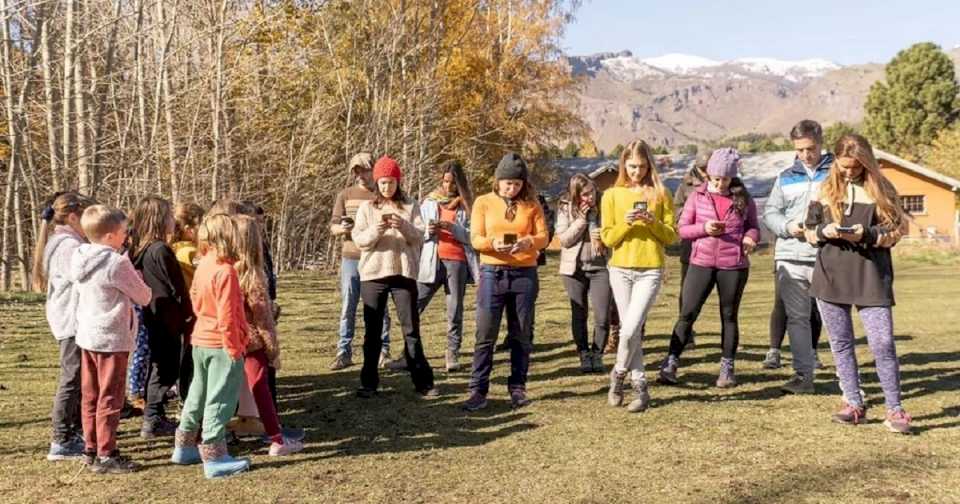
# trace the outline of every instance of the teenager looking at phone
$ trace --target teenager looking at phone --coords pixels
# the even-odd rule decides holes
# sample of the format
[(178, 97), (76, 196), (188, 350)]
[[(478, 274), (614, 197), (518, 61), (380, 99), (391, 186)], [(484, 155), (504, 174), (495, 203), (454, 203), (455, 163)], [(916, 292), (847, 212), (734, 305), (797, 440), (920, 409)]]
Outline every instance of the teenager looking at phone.
[[(793, 355), (794, 375), (781, 389), (788, 394), (814, 393), (814, 375), (816, 360), (811, 322), (813, 303), (809, 290), (817, 254), (816, 249), (808, 243), (804, 235), (804, 218), (811, 200), (815, 199), (834, 159), (830, 153), (822, 154), (822, 127), (812, 120), (803, 120), (793, 127), (790, 134), (796, 153), (795, 163), (779, 175), (766, 202), (763, 214), (763, 221), (767, 228), (777, 236), (775, 250), (776, 294), (782, 302), (786, 315), (786, 326)], [(779, 366), (779, 349), (771, 348), (764, 362), (766, 367)]]
[(679, 360), (704, 303), (716, 285), (718, 292), (722, 324), (721, 335), (722, 354), (716, 386), (722, 388), (736, 386), (735, 361), (739, 338), (738, 311), (749, 274), (749, 258), (759, 240), (759, 230), (755, 203), (737, 174), (740, 163), (740, 156), (736, 149), (724, 148), (713, 152), (707, 166), (708, 181), (699, 187), (686, 201), (679, 223), (679, 233), (682, 239), (691, 240), (692, 246), (689, 269), (682, 287), (683, 308), (672, 333), (669, 354), (661, 366), (658, 380), (668, 384), (676, 384)]
[(361, 373), (361, 387), (357, 392), (358, 397), (367, 398), (376, 395), (379, 383), (377, 359), (382, 347), (382, 321), (387, 310), (388, 298), (392, 297), (404, 339), (404, 358), (416, 391), (424, 397), (437, 397), (432, 369), (426, 359), (421, 341), (416, 282), (420, 252), (424, 234), (424, 227), (417, 202), (406, 197), (400, 187), (402, 173), (396, 161), (384, 155), (374, 165), (375, 200), (362, 202), (357, 210), (355, 227), (352, 232), (352, 239), (361, 251), (359, 263), (360, 287), (365, 328), (363, 349), (364, 361)]
[(611, 372), (608, 402), (611, 406), (620, 406), (624, 399), (624, 382), (629, 372), (635, 395), (627, 409), (631, 412), (642, 412), (650, 405), (644, 368), (642, 345), (642, 327), (661, 287), (665, 257), (664, 248), (677, 238), (672, 195), (660, 180), (650, 146), (640, 139), (629, 144), (620, 155), (618, 177), (613, 187), (604, 192), (601, 202), (601, 241), (612, 250), (608, 260), (610, 282), (621, 322), (616, 362)]
[(854, 350), (855, 339), (851, 309), (857, 308), (876, 367), (887, 410), (884, 425), (895, 433), (911, 433), (911, 419), (901, 405), (900, 373), (893, 333), (892, 307), (894, 303), (893, 268), (890, 250), (903, 235), (907, 222), (896, 189), (882, 174), (869, 142), (860, 135), (843, 135), (835, 146), (836, 159), (819, 191), (819, 200), (811, 205), (806, 219), (807, 239), (820, 245), (812, 277), (810, 292), (816, 299), (827, 331), (844, 398), (844, 406), (832, 417), (835, 422), (855, 425), (865, 421), (866, 409), (860, 390), (859, 370)]
[(445, 292), (447, 320), (447, 349), (445, 353), (445, 365), (448, 372), (460, 370), (459, 357), (463, 334), (463, 302), (467, 284), (475, 281), (479, 276), (477, 255), (470, 243), (470, 214), (474, 199), (465, 171), (459, 161), (448, 161), (441, 166), (441, 178), (439, 186), (426, 197), (420, 206), (420, 214), (426, 225), (426, 232), (420, 256), (418, 279), (418, 311), (422, 314), (437, 291), (442, 288)]
[[(561, 203), (558, 210), (556, 228), (561, 246), (559, 273), (570, 301), (573, 339), (579, 355), (581, 373), (603, 372), (602, 356), (609, 330), (609, 315), (612, 295), (607, 267), (608, 250), (601, 240), (599, 206), (599, 192), (595, 183), (585, 174), (576, 174), (570, 179), (567, 197)], [(594, 324), (592, 343), (588, 337), (588, 304), (593, 306)]]
[(470, 395), (463, 407), (468, 411), (475, 411), (486, 407), (493, 361), (494, 347), (505, 307), (511, 302), (516, 309), (519, 328), (510, 340), (511, 373), (508, 379), (508, 390), (513, 408), (523, 407), (531, 403), (526, 394), (526, 384), (532, 346), (531, 342), (535, 304), (539, 289), (537, 259), (539, 251), (548, 245), (548, 233), (543, 211), (536, 199), (536, 193), (529, 182), (528, 169), (524, 160), (516, 153), (507, 153), (496, 167), (493, 191), (476, 199), (471, 214), (471, 243), (480, 256), (480, 276), (478, 285), (476, 313), (477, 335), (469, 387)]
[[(330, 370), (340, 370), (352, 365), (352, 343), (355, 331), (355, 322), (357, 306), (360, 299), (360, 288), (359, 261), (361, 253), (351, 238), (351, 233), (354, 228), (357, 210), (363, 202), (375, 200), (374, 185), (371, 175), (372, 165), (372, 156), (368, 153), (359, 153), (350, 160), (348, 168), (355, 184), (340, 192), (335, 201), (331, 219), (330, 230), (333, 235), (343, 237), (341, 256), (341, 286), (342, 306), (339, 324), (339, 337), (336, 357), (330, 365)], [(389, 312), (385, 311), (382, 323), (382, 337), (383, 345), (378, 360), (378, 366), (383, 367), (390, 363), (389, 342), (390, 321)]]

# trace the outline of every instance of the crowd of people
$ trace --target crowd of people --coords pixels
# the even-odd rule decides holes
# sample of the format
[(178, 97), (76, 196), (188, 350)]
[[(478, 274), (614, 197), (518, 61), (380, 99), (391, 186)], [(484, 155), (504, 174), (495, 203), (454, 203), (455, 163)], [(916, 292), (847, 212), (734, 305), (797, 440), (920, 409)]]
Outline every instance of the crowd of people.
[[(777, 369), (784, 335), (789, 337), (794, 375), (781, 388), (786, 394), (814, 393), (816, 368), (822, 367), (816, 350), (822, 326), (827, 330), (844, 402), (833, 421), (853, 425), (865, 421), (866, 404), (855, 354), (852, 308), (858, 309), (877, 368), (886, 408), (884, 423), (893, 432), (910, 433), (912, 420), (900, 403), (899, 367), (892, 330), (893, 274), (890, 250), (906, 232), (907, 218), (892, 184), (882, 175), (867, 139), (846, 134), (825, 154), (820, 124), (804, 119), (791, 130), (797, 161), (779, 175), (768, 199), (760, 209), (739, 176), (740, 154), (729, 147), (698, 157), (674, 195), (661, 180), (650, 145), (638, 139), (620, 153), (617, 181), (603, 192), (589, 176), (574, 175), (554, 214), (534, 188), (526, 161), (516, 153), (506, 153), (495, 169), (491, 191), (476, 197), (463, 166), (453, 159), (439, 166), (437, 186), (420, 202), (403, 192), (403, 171), (395, 159), (359, 153), (348, 164), (353, 183), (336, 197), (329, 231), (342, 238), (339, 340), (331, 371), (351, 367), (357, 305), (363, 302), (363, 360), (357, 397), (370, 400), (378, 395), (381, 368), (407, 371), (417, 393), (428, 399), (440, 395), (421, 340), (420, 317), (438, 291), (444, 289), (446, 313), (445, 371), (459, 372), (464, 336), (464, 300), (468, 284), (476, 285), (476, 330), (465, 411), (485, 409), (496, 350), (509, 350), (510, 368), (506, 391), (514, 409), (531, 404), (527, 387), (544, 251), (556, 233), (561, 248), (558, 271), (569, 299), (572, 337), (583, 373), (605, 373), (604, 353), (616, 353), (609, 375), (608, 405), (636, 413), (651, 407), (643, 350), (646, 319), (663, 285), (667, 247), (680, 240), (682, 288), (668, 353), (659, 366), (656, 381), (670, 386), (681, 382), (681, 355), (694, 344), (694, 325), (710, 293), (717, 290), (722, 324), (717, 388), (736, 387), (740, 305), (749, 276), (750, 257), (759, 244), (761, 222), (775, 237), (775, 293), (770, 322), (770, 347), (762, 366)], [(116, 432), (121, 416), (140, 401), (143, 411), (142, 438), (173, 437), (172, 464), (200, 464), (209, 479), (246, 471), (250, 461), (229, 456), (226, 430), (244, 392), (250, 392), (272, 456), (290, 455), (303, 449), (303, 430), (281, 428), (277, 410), (276, 374), (282, 363), (277, 331), (276, 279), (264, 232), (263, 210), (250, 202), (219, 200), (209, 209), (145, 197), (129, 215), (74, 192), (57, 193), (43, 215), (43, 235), (37, 245), (35, 287), (47, 293), (46, 316), (60, 349), (60, 376), (52, 413), (53, 435), (48, 460), (80, 457), (96, 473), (136, 471), (137, 464), (118, 452)], [(403, 340), (403, 355), (390, 358), (390, 299)], [(178, 396), (182, 404), (178, 423), (167, 415), (167, 403)], [(496, 345), (505, 314), (507, 328), (503, 348)]]

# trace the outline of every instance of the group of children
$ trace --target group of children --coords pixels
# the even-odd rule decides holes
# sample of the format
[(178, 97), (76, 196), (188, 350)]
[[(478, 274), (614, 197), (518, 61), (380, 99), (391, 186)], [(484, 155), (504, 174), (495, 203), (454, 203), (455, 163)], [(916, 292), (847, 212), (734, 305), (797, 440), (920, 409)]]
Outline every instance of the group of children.
[[(117, 449), (117, 430), (123, 409), (130, 409), (125, 388), (129, 380), (131, 398), (143, 397), (143, 423), (140, 433), (142, 438), (174, 437), (173, 464), (202, 464), (207, 478), (221, 477), (248, 469), (250, 460), (230, 458), (226, 446), (226, 425), (236, 411), (241, 388), (249, 386), (273, 457), (302, 451), (302, 431), (281, 429), (276, 409), (275, 374), (281, 363), (276, 331), (275, 277), (265, 258), (268, 253), (259, 209), (250, 204), (221, 199), (206, 213), (196, 204), (176, 205), (156, 196), (142, 199), (128, 219), (124, 212), (74, 192), (57, 193), (42, 214), (43, 226), (35, 257), (34, 287), (47, 293), (46, 315), (60, 349), (60, 375), (52, 413), (53, 435), (48, 460), (80, 458), (95, 473), (127, 473), (140, 467)], [(182, 405), (178, 424), (167, 416), (167, 402), (179, 395)]]

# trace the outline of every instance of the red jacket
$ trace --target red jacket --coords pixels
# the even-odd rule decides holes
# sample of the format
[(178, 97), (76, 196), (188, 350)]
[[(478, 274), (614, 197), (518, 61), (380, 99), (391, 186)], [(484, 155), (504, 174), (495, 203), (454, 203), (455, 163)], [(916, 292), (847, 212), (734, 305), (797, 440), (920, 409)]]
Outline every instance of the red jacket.
[[(748, 256), (743, 252), (742, 239), (748, 235), (755, 243), (759, 242), (760, 234), (755, 203), (751, 197), (743, 216), (731, 205), (723, 217), (719, 216), (714, 199), (727, 197), (707, 192), (707, 184), (702, 184), (688, 197), (678, 224), (680, 239), (692, 241), (691, 264), (703, 267), (729, 270), (749, 268)], [(705, 225), (708, 220), (724, 221), (726, 225), (724, 233), (716, 237), (706, 234)]]

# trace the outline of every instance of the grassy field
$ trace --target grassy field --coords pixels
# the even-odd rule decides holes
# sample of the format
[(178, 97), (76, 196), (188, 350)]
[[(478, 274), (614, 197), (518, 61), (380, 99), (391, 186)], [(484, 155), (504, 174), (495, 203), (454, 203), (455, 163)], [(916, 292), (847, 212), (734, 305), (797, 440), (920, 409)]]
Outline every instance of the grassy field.
[[(123, 422), (119, 447), (146, 466), (142, 472), (120, 477), (97, 477), (73, 462), (49, 463), (44, 460), (49, 434), (49, 414), (57, 367), (56, 348), (43, 318), (40, 298), (0, 297), (0, 493), (4, 502), (106, 501), (441, 502), (692, 502), (715, 503), (754, 502), (960, 502), (960, 353), (958, 349), (960, 270), (955, 263), (897, 258), (896, 338), (902, 369), (904, 404), (915, 420), (916, 436), (896, 436), (880, 425), (884, 407), (871, 356), (860, 338), (859, 353), (871, 406), (869, 424), (851, 428), (829, 422), (840, 401), (825, 337), (820, 354), (828, 368), (818, 374), (818, 395), (784, 398), (777, 389), (789, 376), (789, 370), (766, 371), (759, 365), (767, 346), (767, 324), (773, 289), (770, 257), (757, 257), (743, 302), (738, 387), (722, 391), (713, 387), (719, 359), (719, 320), (714, 295), (697, 325), (698, 347), (683, 357), (680, 387), (651, 386), (652, 408), (639, 416), (606, 406), (606, 375), (580, 375), (569, 331), (569, 308), (556, 272), (556, 256), (543, 271), (535, 348), (528, 389), (534, 404), (512, 412), (506, 392), (507, 356), (498, 353), (488, 409), (469, 415), (458, 408), (466, 396), (467, 374), (442, 372), (444, 329), (442, 299), (436, 298), (422, 321), (425, 344), (443, 396), (430, 402), (417, 398), (405, 374), (385, 374), (381, 396), (371, 401), (353, 398), (359, 382), (359, 366), (335, 373), (326, 370), (334, 355), (339, 298), (334, 275), (312, 272), (281, 277), (281, 340), (285, 355), (280, 381), (282, 422), (307, 429), (307, 449), (296, 457), (269, 459), (264, 446), (250, 440), (232, 450), (252, 457), (254, 471), (226, 481), (206, 482), (199, 467), (174, 467), (167, 462), (172, 441), (145, 442), (138, 437), (139, 421)], [(665, 355), (676, 310), (679, 274), (674, 258), (669, 281), (648, 321), (647, 366), (650, 372)], [(467, 313), (466, 355), (472, 347), (473, 313)], [(471, 288), (467, 306), (474, 306)]]

